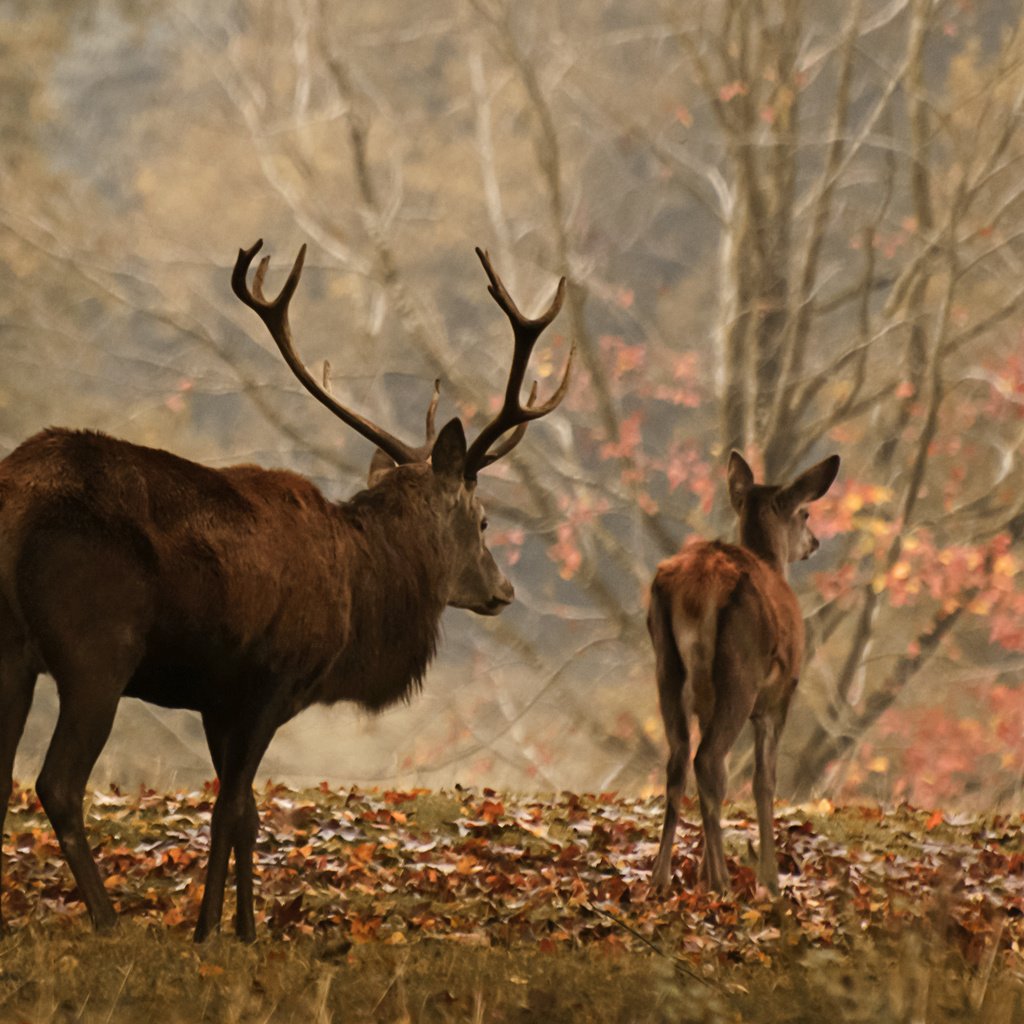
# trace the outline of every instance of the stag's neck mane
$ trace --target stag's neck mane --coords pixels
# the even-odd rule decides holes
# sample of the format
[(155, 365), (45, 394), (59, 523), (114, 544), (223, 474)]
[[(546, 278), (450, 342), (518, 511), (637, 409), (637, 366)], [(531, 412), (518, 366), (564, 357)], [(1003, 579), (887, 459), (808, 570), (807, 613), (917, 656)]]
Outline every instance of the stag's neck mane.
[(395, 469), (376, 485), (335, 508), (339, 521), (339, 569), (348, 576), (349, 603), (342, 613), (347, 621), (347, 643), (319, 693), (319, 701), (352, 700), (373, 711), (410, 697), (418, 688), (435, 653), (441, 617), (447, 601), (449, 563), (442, 510), (438, 506), (438, 491), (429, 467), (414, 465)]

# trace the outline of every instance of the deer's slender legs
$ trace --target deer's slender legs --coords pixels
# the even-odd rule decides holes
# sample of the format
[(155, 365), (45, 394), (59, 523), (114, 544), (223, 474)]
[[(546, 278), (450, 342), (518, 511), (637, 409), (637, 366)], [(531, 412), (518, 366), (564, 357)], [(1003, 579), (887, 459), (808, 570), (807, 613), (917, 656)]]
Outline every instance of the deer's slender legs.
[(61, 706), (58, 719), (36, 787), (38, 795), (55, 831), (65, 857), (71, 869), (95, 927), (105, 929), (113, 926), (117, 918), (103, 884), (85, 834), (82, 809), (83, 795), (90, 773), (110, 733), (121, 691), (110, 692), (106, 679), (95, 680), (84, 674), (70, 691), (60, 685), (66, 677), (57, 677)]
[(204, 727), (220, 780), (220, 791), (214, 808), (211, 826), (211, 845), (203, 897), (194, 937), (197, 942), (203, 941), (220, 926), (230, 853), (234, 852), (236, 879), (236, 934), (245, 941), (255, 941), (255, 927), (253, 901), (253, 856), (258, 827), (258, 815), (252, 786), (260, 761), (279, 723), (268, 710), (254, 721), (250, 719), (237, 720), (227, 727), (210, 716), (204, 714)]
[[(26, 719), (31, 706), (37, 674), (24, 647), (23, 641), (5, 636), (0, 651), (0, 840), (3, 835), (3, 826), (6, 816), (13, 784), (13, 765), (17, 746), (23, 732)], [(6, 931), (6, 924), (0, 907), (0, 932)], [(3, 856), (0, 850), (0, 878), (2, 878)]]
[(703, 868), (704, 879), (710, 888), (723, 893), (728, 889), (728, 875), (724, 852), (721, 824), (721, 811), (728, 778), (726, 761), (728, 754), (753, 709), (756, 690), (744, 685), (742, 661), (720, 647), (714, 660), (715, 704), (706, 722), (701, 722), (701, 739), (693, 762), (700, 801), (705, 846)]
[(60, 708), (58, 718), (36, 788), (96, 928), (107, 928), (115, 923), (115, 914), (86, 839), (81, 804), (89, 775), (109, 735), (119, 700), (140, 664), (155, 606), (150, 563), (141, 543), (138, 547), (112, 539), (109, 525), (93, 518), (85, 506), (63, 510), (75, 528), (36, 529), (23, 547), (18, 568), (18, 598), (35, 650), (56, 682)]
[(686, 680), (686, 671), (680, 656), (670, 627), (669, 616), (656, 595), (653, 595), (649, 620), (649, 626), (656, 655), (656, 666), (660, 708), (670, 752), (666, 769), (665, 811), (660, 843), (652, 873), (652, 884), (663, 893), (668, 889), (671, 881), (673, 848), (690, 755), (689, 723), (684, 704), (684, 687)]
[[(236, 888), (236, 903), (235, 926), (236, 934), (245, 941), (255, 941), (253, 869), (253, 853), (259, 825), (258, 813), (250, 779), (250, 785), (242, 787), (242, 800), (246, 806), (235, 822), (230, 840), (230, 849), (234, 856)], [(223, 789), (228, 745), (228, 737), (223, 724), (215, 715), (203, 714), (203, 725), (214, 766)], [(216, 917), (219, 924), (219, 912)]]
[(753, 717), (755, 733), (755, 759), (753, 779), (753, 787), (757, 810), (759, 830), (759, 860), (758, 877), (774, 896), (779, 893), (778, 872), (774, 835), (773, 803), (776, 781), (776, 767), (778, 744), (788, 709), (788, 699), (782, 705), (773, 707)]
[(669, 737), (670, 751), (666, 769), (665, 811), (659, 848), (652, 872), (652, 884), (662, 892), (667, 891), (671, 883), (673, 846), (678, 825), (680, 808), (685, 789), (686, 774), (690, 755), (688, 725), (684, 718), (670, 724), (666, 723), (666, 733)]

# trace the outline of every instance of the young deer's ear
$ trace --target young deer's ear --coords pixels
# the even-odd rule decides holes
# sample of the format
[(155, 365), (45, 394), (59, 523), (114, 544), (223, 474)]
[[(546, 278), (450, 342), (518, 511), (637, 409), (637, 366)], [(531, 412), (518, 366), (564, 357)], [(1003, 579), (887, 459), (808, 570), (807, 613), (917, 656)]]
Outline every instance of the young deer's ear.
[(437, 437), (432, 450), (431, 461), (434, 473), (447, 479), (461, 481), (464, 475), (467, 447), (463, 425), (458, 418), (453, 418), (442, 429)]
[(727, 471), (728, 491), (733, 510), (739, 514), (747, 494), (754, 484), (754, 475), (748, 464), (738, 452), (734, 450), (730, 454)]
[(820, 499), (828, 490), (836, 478), (840, 464), (840, 456), (832, 455), (804, 472), (780, 493), (779, 500), (792, 508)]
[(392, 458), (381, 449), (377, 449), (374, 454), (368, 472), (367, 485), (370, 489), (378, 484), (382, 478), (393, 470), (397, 465)]

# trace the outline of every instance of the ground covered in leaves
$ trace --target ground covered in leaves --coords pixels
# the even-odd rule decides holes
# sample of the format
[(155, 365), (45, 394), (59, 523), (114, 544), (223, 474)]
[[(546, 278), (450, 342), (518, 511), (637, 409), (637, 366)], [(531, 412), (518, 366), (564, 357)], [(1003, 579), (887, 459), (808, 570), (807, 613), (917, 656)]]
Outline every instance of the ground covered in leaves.
[(731, 807), (725, 836), (736, 892), (726, 899), (695, 884), (701, 837), (692, 805), (678, 836), (674, 892), (661, 899), (647, 885), (660, 825), (661, 801), (565, 794), (546, 799), (464, 790), (441, 793), (329, 789), (299, 792), (269, 784), (259, 799), (262, 825), (257, 854), (259, 944), (250, 949), (224, 938), (197, 949), (188, 940), (198, 910), (214, 792), (94, 794), (87, 823), (106, 883), (124, 920), (113, 938), (92, 937), (55, 839), (31, 791), (16, 793), (6, 827), (4, 909), (14, 934), (0, 945), (0, 1020), (113, 1020), (161, 1012), (167, 1020), (826, 1020), (1024, 1020), (1024, 821), (1020, 815), (968, 817), (898, 808), (779, 807), (776, 819), (784, 896), (774, 902), (755, 883), (751, 845), (757, 838), (752, 815)]

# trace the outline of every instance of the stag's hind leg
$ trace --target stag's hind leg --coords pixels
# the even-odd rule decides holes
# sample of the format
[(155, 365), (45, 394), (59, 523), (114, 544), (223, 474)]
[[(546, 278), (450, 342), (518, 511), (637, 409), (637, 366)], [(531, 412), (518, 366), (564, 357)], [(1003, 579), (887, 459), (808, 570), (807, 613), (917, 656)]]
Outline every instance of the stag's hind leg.
[(665, 810), (659, 848), (652, 871), (652, 884), (661, 892), (668, 891), (671, 882), (673, 849), (690, 756), (689, 722), (684, 703), (684, 689), (686, 681), (686, 671), (673, 635), (667, 609), (656, 591), (652, 596), (648, 624), (655, 653), (659, 703), (669, 749), (669, 756), (666, 768)]
[(118, 695), (95, 691), (88, 676), (65, 684), (61, 697), (61, 710), (36, 787), (37, 793), (51, 823), (94, 925), (99, 930), (113, 927), (116, 915), (105, 889), (85, 833), (82, 807), (85, 788), (92, 769), (110, 733), (117, 707)]
[[(13, 784), (13, 767), (16, 751), (32, 701), (37, 674), (33, 657), (24, 639), (13, 627), (13, 618), (0, 599), (0, 838), (2, 834)], [(6, 922), (0, 908), (0, 932), (6, 931)], [(0, 851), (0, 877), (2, 877), (3, 857)]]
[(152, 577), (141, 546), (137, 550), (124, 535), (111, 542), (101, 523), (91, 529), (83, 517), (75, 532), (61, 528), (39, 530), (25, 545), (19, 567), (19, 601), (36, 648), (57, 686), (60, 714), (35, 787), (97, 930), (114, 925), (116, 917), (89, 846), (84, 828), (82, 804), (89, 775), (109, 735), (119, 701), (142, 659), (154, 609)]

